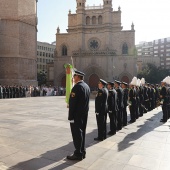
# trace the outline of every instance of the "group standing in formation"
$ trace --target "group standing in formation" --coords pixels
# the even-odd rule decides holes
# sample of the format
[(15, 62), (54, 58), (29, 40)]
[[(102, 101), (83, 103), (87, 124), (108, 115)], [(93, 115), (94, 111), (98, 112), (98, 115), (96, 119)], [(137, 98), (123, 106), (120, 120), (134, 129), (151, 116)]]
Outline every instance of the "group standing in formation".
[[(95, 100), (95, 109), (98, 134), (94, 139), (96, 141), (102, 141), (106, 139), (107, 135), (115, 135), (117, 131), (121, 130), (125, 126), (129, 123), (135, 122), (138, 118), (143, 116), (143, 114), (148, 112), (152, 110), (161, 105), (162, 105), (163, 116), (160, 122), (166, 122), (170, 117), (170, 77), (166, 77), (161, 83), (161, 85), (155, 85), (145, 82), (145, 79), (143, 77), (141, 80), (134, 77), (130, 83), (122, 82), (116, 80), (113, 82), (107, 82), (102, 79), (99, 80), (98, 85), (98, 89)], [(75, 84), (71, 92), (69, 100), (69, 115), (68, 119), (70, 122), (70, 126), (72, 134), (75, 150), (72, 155), (67, 156), (67, 159), (72, 160), (81, 160), (86, 157), (85, 142), (85, 137), (89, 106), (90, 89), (87, 84), (83, 81), (85, 74), (79, 71), (75, 71), (73, 78)], [(110, 129), (107, 133), (107, 115), (110, 120)], [(127, 120), (127, 111), (128, 107), (130, 112), (130, 121)]]
[(16, 85), (12, 86), (6, 85), (1, 85), (0, 83), (0, 99), (18, 98), (29, 97), (47, 96), (61, 96), (65, 95), (65, 88), (61, 87), (54, 87), (48, 86), (50, 87), (44, 86), (20, 86)]

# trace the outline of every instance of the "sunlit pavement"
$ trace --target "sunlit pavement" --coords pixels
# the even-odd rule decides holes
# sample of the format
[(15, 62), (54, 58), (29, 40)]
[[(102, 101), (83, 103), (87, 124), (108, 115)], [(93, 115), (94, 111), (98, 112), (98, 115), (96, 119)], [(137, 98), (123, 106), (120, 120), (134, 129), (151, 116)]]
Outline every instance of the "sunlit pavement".
[(96, 124), (96, 120), (94, 112), (94, 100), (90, 100), (90, 108), (87, 129), (86, 142), (87, 152), (86, 159), (78, 162), (76, 161), (68, 161), (65, 157), (70, 154), (73, 153), (74, 149), (68, 121), (67, 122), (68, 112), (64, 97), (37, 97), (33, 98), (13, 99), (0, 99), (0, 170), (4, 170), (8, 169), (15, 170), (60, 170), (64, 169), (71, 170), (79, 170), (83, 169), (94, 170), (156, 170), (170, 170), (170, 121), (164, 124), (159, 122), (162, 117), (161, 107), (145, 114), (134, 123), (128, 125), (114, 135), (101, 142), (94, 142), (94, 137), (97, 137)]

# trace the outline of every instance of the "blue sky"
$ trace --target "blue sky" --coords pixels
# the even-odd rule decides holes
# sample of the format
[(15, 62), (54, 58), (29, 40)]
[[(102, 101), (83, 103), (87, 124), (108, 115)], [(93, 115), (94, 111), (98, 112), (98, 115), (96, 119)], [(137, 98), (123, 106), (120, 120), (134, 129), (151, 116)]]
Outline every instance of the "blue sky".
[[(170, 0), (113, 0), (113, 10), (117, 11), (118, 7), (121, 6), (122, 16), (122, 22), (123, 30), (127, 30), (131, 29), (131, 23), (133, 22), (135, 26), (136, 34), (135, 40), (137, 45), (140, 41), (149, 41), (161, 38), (170, 37)], [(65, 34), (68, 24), (68, 12), (70, 9), (73, 14), (76, 10), (76, 0), (38, 0), (37, 12), (38, 18), (38, 41), (44, 42), (48, 42), (50, 43), (56, 40), (55, 33), (56, 35), (56, 30), (59, 25), (60, 28), (60, 32)], [(86, 0), (86, 5), (92, 6), (95, 5), (103, 4), (103, 0)]]

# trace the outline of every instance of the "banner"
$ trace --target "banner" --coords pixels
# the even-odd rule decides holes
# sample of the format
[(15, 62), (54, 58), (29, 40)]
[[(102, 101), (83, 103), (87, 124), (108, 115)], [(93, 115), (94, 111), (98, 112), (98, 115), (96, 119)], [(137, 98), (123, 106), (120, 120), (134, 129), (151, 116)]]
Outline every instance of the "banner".
[(64, 65), (66, 72), (66, 103), (68, 104), (69, 103), (69, 99), (70, 95), (73, 85), (72, 79), (73, 77), (73, 66), (70, 64), (64, 64)]

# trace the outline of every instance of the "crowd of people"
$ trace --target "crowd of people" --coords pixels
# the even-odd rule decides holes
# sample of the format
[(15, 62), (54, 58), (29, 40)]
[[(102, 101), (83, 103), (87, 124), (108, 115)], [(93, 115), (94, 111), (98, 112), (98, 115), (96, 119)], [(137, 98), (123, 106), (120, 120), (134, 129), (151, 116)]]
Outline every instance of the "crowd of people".
[(3, 85), (3, 87), (0, 83), (0, 99), (17, 98), (30, 97), (47, 96), (61, 96), (65, 95), (65, 88), (61, 87), (41, 86), (23, 86), (13, 85), (15, 86)]
[[(162, 119), (159, 121), (165, 123), (170, 117), (170, 77), (165, 78), (160, 84), (161, 85), (156, 84), (156, 85), (145, 82), (145, 80), (143, 77), (141, 80), (134, 77), (130, 83), (122, 82), (116, 80), (113, 82), (107, 82), (101, 78), (98, 83), (98, 88), (95, 100), (95, 108), (97, 127), (97, 137), (94, 138), (95, 141), (102, 141), (106, 139), (107, 135), (115, 135), (117, 131), (121, 130), (123, 127), (128, 125), (128, 123), (134, 123), (138, 119), (152, 110), (161, 105), (163, 113)], [(89, 106), (89, 88), (87, 84), (83, 81), (85, 74), (79, 71), (76, 71), (73, 78), (75, 84), (72, 90), (70, 95), (69, 106), (69, 115), (68, 119), (70, 122), (70, 126), (72, 134), (75, 150), (72, 155), (67, 156), (67, 159), (72, 160), (81, 160), (86, 157), (85, 142), (85, 138), (86, 128)], [(106, 127), (107, 120), (107, 116), (109, 116), (110, 122), (110, 128), (108, 132)], [(130, 121), (128, 121), (127, 116), (127, 111), (128, 107), (130, 112)]]

